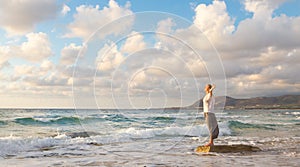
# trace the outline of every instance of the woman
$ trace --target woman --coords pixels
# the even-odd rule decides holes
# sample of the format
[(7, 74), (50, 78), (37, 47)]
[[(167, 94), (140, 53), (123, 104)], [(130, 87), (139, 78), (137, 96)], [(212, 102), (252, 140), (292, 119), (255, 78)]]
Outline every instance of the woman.
[(210, 140), (208, 144), (204, 145), (206, 146), (210, 146), (214, 145), (213, 140), (217, 138), (219, 133), (219, 130), (216, 118), (214, 113), (214, 104), (215, 100), (212, 92), (215, 87), (215, 85), (207, 84), (204, 90), (205, 90), (206, 94), (204, 98), (203, 99), (203, 107), (204, 117), (207, 124), (210, 136)]

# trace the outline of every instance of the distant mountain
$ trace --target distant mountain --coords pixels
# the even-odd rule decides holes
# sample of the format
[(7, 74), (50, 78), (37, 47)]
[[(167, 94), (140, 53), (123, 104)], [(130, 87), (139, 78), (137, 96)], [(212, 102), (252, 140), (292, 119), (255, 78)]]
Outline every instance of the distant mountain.
[[(285, 96), (269, 97), (259, 97), (244, 99), (238, 99), (227, 96), (219, 96), (215, 98), (216, 103), (215, 104), (215, 108), (223, 108), (224, 105), (226, 110), (227, 109), (265, 109), (286, 108), (296, 108), (300, 109), (300, 95), (283, 95)], [(203, 104), (201, 99), (191, 105), (186, 107), (189, 108), (198, 108), (198, 107), (202, 108)]]

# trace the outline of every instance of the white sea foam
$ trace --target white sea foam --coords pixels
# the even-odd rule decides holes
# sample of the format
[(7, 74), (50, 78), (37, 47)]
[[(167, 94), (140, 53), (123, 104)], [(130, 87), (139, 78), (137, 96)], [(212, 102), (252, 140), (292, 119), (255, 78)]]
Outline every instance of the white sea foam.
[(295, 111), (293, 112), (286, 112), (283, 114), (290, 115), (300, 115), (300, 112)]
[(300, 112), (291, 112), (292, 115), (300, 115)]
[[(133, 138), (150, 138), (156, 136), (206, 136), (208, 135), (208, 131), (206, 125), (203, 124), (201, 125), (188, 126), (180, 127), (176, 126), (172, 127), (159, 128), (147, 129), (143, 129), (129, 128), (121, 130), (118, 131), (118, 134), (127, 135)], [(227, 135), (231, 134), (231, 130), (229, 129), (227, 121), (219, 124), (220, 128), (220, 136)]]
[[(178, 137), (179, 136), (183, 137), (188, 136), (208, 136), (208, 131), (206, 125), (194, 125), (196, 126), (172, 127), (160, 128), (144, 129), (128, 128), (120, 130), (114, 132), (110, 135), (102, 135), (92, 136), (84, 138), (80, 137), (72, 138), (64, 134), (59, 134), (53, 137), (17, 137), (13, 136), (3, 137), (0, 138), (0, 156), (13, 155), (17, 154), (18, 152), (22, 152), (30, 150), (40, 150), (44, 148), (59, 147), (64, 147), (70, 145), (85, 145), (89, 143), (93, 142), (101, 144), (106, 144), (123, 142), (134, 141), (132, 140), (153, 138), (159, 136), (163, 137), (174, 136)], [(229, 135), (231, 132), (226, 122), (219, 124), (220, 128), (220, 136)]]
[(55, 121), (62, 118), (62, 117), (53, 118), (45, 117), (34, 117), (33, 119), (37, 121), (44, 122), (45, 123), (53, 121)]

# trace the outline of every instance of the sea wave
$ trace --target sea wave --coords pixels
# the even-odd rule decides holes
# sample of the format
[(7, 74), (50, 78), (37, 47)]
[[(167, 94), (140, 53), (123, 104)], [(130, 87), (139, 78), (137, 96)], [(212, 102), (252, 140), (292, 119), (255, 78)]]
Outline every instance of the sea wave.
[[(118, 135), (125, 136), (127, 136), (131, 138), (150, 138), (158, 136), (164, 137), (171, 136), (188, 136), (192, 137), (199, 136), (208, 136), (209, 133), (205, 124), (201, 124), (203, 125), (197, 125), (178, 127), (180, 126), (173, 126), (162, 128), (141, 129), (134, 128), (130, 127), (131, 128), (123, 129), (118, 131)], [(219, 135), (222, 136), (231, 134), (231, 130), (229, 129), (227, 121), (222, 123), (219, 123), (220, 131)]]
[[(135, 122), (135, 120), (126, 117), (121, 114), (111, 114), (100, 117), (78, 117), (74, 116), (60, 117), (30, 117), (20, 118), (16, 118), (13, 120), (12, 121), (18, 124), (24, 125), (35, 126), (39, 125), (41, 126), (46, 125), (44, 126), (53, 125), (78, 125), (82, 123), (88, 123), (105, 121), (116, 122)], [(1, 122), (0, 124), (1, 126)]]
[[(35, 137), (18, 137), (12, 136), (4, 137), (0, 137), (0, 156), (4, 157), (17, 155), (19, 152), (47, 150), (52, 149), (70, 147), (75, 145), (84, 147), (91, 144), (102, 145), (114, 143), (127, 142), (146, 139), (170, 138), (177, 137), (208, 136), (208, 131), (206, 125), (191, 125), (193, 126), (175, 127), (156, 128), (140, 129), (131, 127), (117, 130), (108, 135), (103, 135), (99, 133), (95, 132), (78, 132), (59, 134), (55, 136)], [(220, 129), (220, 136), (225, 136), (232, 134), (228, 126), (227, 122), (219, 123)]]
[(238, 121), (229, 121), (229, 125), (230, 129), (234, 129), (232, 130), (239, 129), (259, 129), (272, 130), (276, 130), (273, 128), (271, 128), (278, 125), (274, 124), (257, 124), (245, 123)]
[(7, 124), (7, 122), (5, 121), (1, 121), (0, 119), (0, 126), (8, 125)]
[[(46, 125), (44, 126), (53, 125), (74, 125), (82, 123), (103, 122), (103, 121), (114, 122), (118, 123), (119, 122), (137, 122), (142, 120), (144, 122), (150, 122), (150, 123), (154, 121), (156, 122), (169, 123), (173, 122), (181, 118), (163, 116), (151, 117), (140, 118), (128, 117), (122, 114), (108, 114), (106, 115), (102, 115), (97, 117), (95, 116), (81, 116), (75, 117), (77, 116), (57, 117), (25, 117), (21, 118), (19, 117), (12, 120), (10, 121), (17, 123), (17, 124), (33, 126), (39, 125), (41, 126)], [(5, 122), (0, 122), (0, 125), (5, 124)]]
[[(158, 123), (164, 127), (171, 124), (175, 127), (169, 127), (164, 129), (160, 129), (162, 127), (155, 127), (159, 129), (155, 132), (152, 128), (153, 133), (159, 134), (164, 131), (166, 131), (170, 128), (174, 128), (175, 132), (177, 126), (184, 123), (188, 121), (192, 123), (188, 118), (182, 119), (184, 118), (179, 118), (172, 116), (149, 116), (142, 118), (128, 117), (122, 114), (109, 114), (103, 115), (97, 117), (93, 116), (89, 116), (85, 117), (81, 116), (71, 116), (61, 117), (57, 116), (53, 117), (32, 117), (16, 118), (11, 122), (25, 126), (41, 126), (62, 125), (62, 126), (86, 124), (101, 123), (107, 124), (114, 123), (123, 123), (121, 122), (128, 123), (142, 123), (148, 126), (148, 124), (153, 125), (153, 122)], [(224, 122), (229, 125), (227, 127), (233, 130), (246, 129), (256, 129), (275, 130), (275, 126), (281, 126), (287, 124), (294, 124), (294, 122), (290, 122), (286, 123), (285, 122), (263, 123), (258, 122), (256, 123), (249, 122), (245, 122), (241, 120), (229, 120)], [(7, 125), (8, 121), (0, 121), (0, 126)], [(186, 133), (187, 127), (182, 127)], [(221, 120), (220, 124), (225, 124)], [(129, 124), (125, 124), (124, 123), (125, 127)], [(194, 126), (192, 129), (198, 126)], [(179, 134), (182, 135), (181, 131)], [(195, 135), (200, 135), (199, 133)], [(180, 120), (179, 122), (176, 120)]]
[(23, 125), (30, 125), (34, 126), (39, 125), (47, 125), (51, 124), (66, 125), (80, 124), (80, 119), (76, 117), (64, 117), (48, 119), (43, 119), (37, 118), (28, 117), (24, 118), (16, 118), (14, 121), (15, 123)]
[[(148, 139), (153, 140), (168, 138), (172, 138), (199, 137), (205, 137), (209, 136), (207, 128), (205, 124), (196, 124), (198, 125), (182, 126), (182, 127), (177, 125), (160, 128), (156, 127), (150, 128), (145, 128), (131, 127), (120, 129), (115, 130), (109, 134), (102, 134), (98, 132), (71, 132), (60, 134), (59, 133), (55, 136), (35, 137), (13, 137), (15, 136), (1, 137), (0, 140), (0, 156), (18, 155), (18, 152), (35, 151), (47, 150), (51, 149), (71, 147), (75, 145), (79, 147), (85, 147), (91, 144), (102, 145), (114, 143), (130, 142), (138, 140), (143, 140)], [(236, 129), (245, 129), (249, 128), (256, 129), (269, 129), (269, 125), (261, 125), (246, 123), (239, 121), (226, 121), (222, 122), (219, 122), (219, 127), (220, 131), (219, 136), (232, 136), (232, 132)], [(66, 121), (78, 121), (78, 118), (74, 119), (64, 119), (60, 118), (55, 121), (64, 121), (62, 122), (66, 123)], [(38, 121), (33, 119), (20, 119), (23, 121), (27, 122)], [(55, 120), (51, 120), (47, 123), (54, 121)], [(46, 123), (48, 122), (41, 122)]]
[(147, 120), (155, 121), (168, 122), (173, 122), (177, 120), (177, 119), (181, 119), (176, 117), (162, 116), (157, 116), (155, 117), (147, 117)]
[(135, 119), (127, 117), (122, 114), (109, 114), (103, 118), (105, 118), (105, 120), (115, 122), (135, 122)]

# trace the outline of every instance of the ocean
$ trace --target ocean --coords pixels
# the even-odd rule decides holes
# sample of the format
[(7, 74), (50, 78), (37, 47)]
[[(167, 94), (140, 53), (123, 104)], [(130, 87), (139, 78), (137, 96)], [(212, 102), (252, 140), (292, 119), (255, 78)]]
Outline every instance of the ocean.
[(259, 147), (262, 151), (254, 152), (222, 153), (194, 153), (195, 148), (208, 142), (208, 131), (203, 118), (203, 113), (197, 110), (185, 109), (116, 110), (110, 109), (96, 110), (50, 109), (0, 109), (0, 166), (129, 166), (223, 166), (260, 166), (264, 167), (283, 166), (300, 166), (300, 110), (286, 110), (282, 109), (262, 110), (229, 110), (216, 113), (220, 131), (219, 137), (215, 141), (215, 145), (245, 144)]

